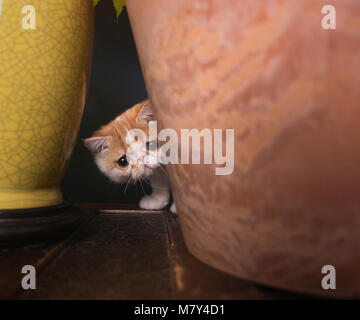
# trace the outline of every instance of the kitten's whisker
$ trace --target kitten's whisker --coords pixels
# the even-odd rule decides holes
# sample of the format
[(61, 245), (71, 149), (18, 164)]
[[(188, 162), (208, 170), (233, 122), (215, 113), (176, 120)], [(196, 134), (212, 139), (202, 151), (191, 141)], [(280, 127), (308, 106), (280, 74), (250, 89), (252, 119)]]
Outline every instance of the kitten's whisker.
[(150, 182), (146, 179), (141, 177), (143, 182), (151, 186)]
[(126, 184), (124, 191), (124, 195), (126, 191), (130, 181), (130, 177), (129, 177)]
[(140, 183), (140, 185), (142, 189), (144, 194), (146, 194), (142, 184), (142, 177), (139, 177), (138, 180)]

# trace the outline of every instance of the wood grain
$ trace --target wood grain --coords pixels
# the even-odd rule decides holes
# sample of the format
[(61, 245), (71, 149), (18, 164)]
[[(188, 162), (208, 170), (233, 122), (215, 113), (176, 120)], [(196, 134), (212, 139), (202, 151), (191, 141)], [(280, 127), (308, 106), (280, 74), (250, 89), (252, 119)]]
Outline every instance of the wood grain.
[[(212, 268), (201, 262), (189, 253), (184, 243), (178, 218), (166, 210), (145, 212), (120, 205), (80, 204), (76, 206), (88, 213), (88, 219), (83, 221), (83, 225), (65, 240), (42, 248), (24, 248), (0, 252), (0, 298), (31, 299), (231, 299), (295, 299), (307, 297), (260, 286), (248, 281), (237, 278)], [(35, 265), (37, 272), (37, 289), (25, 291), (20, 287), (22, 277), (21, 268), (25, 264)]]

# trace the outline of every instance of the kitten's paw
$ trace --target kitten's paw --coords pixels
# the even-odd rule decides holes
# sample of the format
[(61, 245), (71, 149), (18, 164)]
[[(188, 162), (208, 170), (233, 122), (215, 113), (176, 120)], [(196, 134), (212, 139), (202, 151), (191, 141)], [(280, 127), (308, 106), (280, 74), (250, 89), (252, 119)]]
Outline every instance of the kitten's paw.
[(170, 211), (175, 214), (177, 214), (177, 211), (176, 206), (174, 201), (170, 207)]
[(139, 205), (142, 209), (151, 210), (158, 210), (162, 209), (168, 205), (169, 199), (168, 197), (156, 196), (147, 195), (142, 198), (139, 204)]

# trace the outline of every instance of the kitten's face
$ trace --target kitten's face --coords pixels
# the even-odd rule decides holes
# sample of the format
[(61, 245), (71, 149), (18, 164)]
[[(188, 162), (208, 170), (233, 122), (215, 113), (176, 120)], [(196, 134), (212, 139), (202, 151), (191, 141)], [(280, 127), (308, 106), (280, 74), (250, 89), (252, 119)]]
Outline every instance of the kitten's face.
[[(99, 169), (112, 180), (119, 183), (126, 182), (130, 179), (135, 181), (142, 177), (146, 178), (151, 176), (157, 168), (161, 165), (162, 153), (156, 141), (156, 137), (150, 137), (148, 122), (153, 118), (150, 103), (147, 99), (146, 101), (136, 105), (119, 116), (114, 120), (97, 131), (89, 138), (85, 140), (85, 145), (92, 151), (96, 163)], [(134, 130), (132, 129), (140, 129), (141, 131)], [(136, 133), (136, 138), (133, 134)]]

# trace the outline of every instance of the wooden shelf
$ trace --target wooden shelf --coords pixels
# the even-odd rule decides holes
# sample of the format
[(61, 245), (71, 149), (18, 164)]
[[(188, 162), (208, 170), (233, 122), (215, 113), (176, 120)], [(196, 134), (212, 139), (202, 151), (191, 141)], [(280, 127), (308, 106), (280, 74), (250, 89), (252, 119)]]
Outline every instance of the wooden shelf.
[[(187, 250), (183, 241), (178, 219), (168, 211), (141, 211), (137, 206), (116, 204), (75, 204), (86, 213), (87, 219), (83, 219), (83, 224), (66, 239), (60, 242), (39, 248), (21, 248), (9, 250), (3, 249), (0, 253), (0, 298), (31, 299), (280, 299), (305, 298), (302, 296), (266, 288), (231, 276), (207, 266), (192, 256)], [(37, 272), (37, 290), (25, 290), (21, 289), (22, 265), (35, 265)]]

